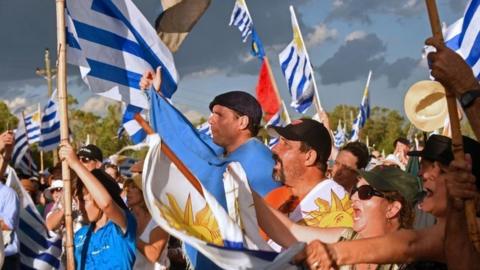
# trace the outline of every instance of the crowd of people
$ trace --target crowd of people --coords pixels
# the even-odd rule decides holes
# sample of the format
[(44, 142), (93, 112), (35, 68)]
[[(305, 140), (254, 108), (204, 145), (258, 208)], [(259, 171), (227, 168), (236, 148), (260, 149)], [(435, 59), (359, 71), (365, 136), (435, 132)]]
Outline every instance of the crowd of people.
[[(219, 150), (218, 156), (228, 162), (239, 162), (244, 169), (252, 191), (259, 228), (272, 249), (279, 252), (299, 241), (307, 243), (305, 249), (295, 257), (295, 263), (314, 269), (424, 269), (480, 269), (480, 254), (469, 238), (464, 210), (465, 200), (476, 200), (478, 206), (480, 179), (480, 143), (471, 138), (463, 137), (465, 161), (454, 160), (451, 138), (440, 135), (431, 135), (418, 150), (408, 139), (399, 138), (394, 142), (395, 152), (384, 157), (361, 142), (350, 142), (339, 149), (334, 149), (328, 121), (323, 124), (313, 119), (298, 119), (284, 127), (266, 127), (270, 136), (278, 137), (279, 141), (271, 150), (256, 138), (261, 127), (262, 110), (255, 98), (246, 92), (234, 91), (216, 96), (209, 106), (212, 113), (208, 121), (212, 132), (211, 142)], [(76, 150), (66, 141), (59, 146), (59, 157), (69, 165), (73, 182), (74, 257), (76, 269), (183, 269), (187, 266), (198, 269), (217, 269), (217, 265), (188, 244), (181, 248), (178, 240), (172, 237), (154, 221), (144, 200), (142, 178), (142, 163), (131, 167), (132, 177), (121, 175), (117, 164), (105, 162), (101, 149), (91, 143)], [(31, 197), (48, 230), (65, 237), (62, 169), (60, 164), (41, 173), (39, 177), (20, 175), (21, 184)], [(480, 91), (480, 85), (464, 60), (436, 39), (430, 38), (426, 43), (435, 47), (436, 51), (428, 55), (434, 77), (459, 98), (472, 91)], [(18, 231), (20, 205), (18, 193), (0, 182), (0, 226), (2, 230), (4, 260), (2, 269), (19, 269), (20, 263)], [(0, 176), (5, 175), (15, 142), (13, 132), (7, 129), (0, 136)], [(480, 133), (480, 100), (474, 99), (469, 104), (461, 104), (475, 132)], [(161, 79), (158, 71), (146, 71), (140, 83), (142, 89), (160, 89)], [(432, 225), (414, 226), (417, 211), (431, 214), (435, 220)], [(420, 159), (419, 175), (413, 175), (405, 170), (416, 157)], [(209, 186), (218, 186), (218, 183), (203, 183), (208, 190)]]

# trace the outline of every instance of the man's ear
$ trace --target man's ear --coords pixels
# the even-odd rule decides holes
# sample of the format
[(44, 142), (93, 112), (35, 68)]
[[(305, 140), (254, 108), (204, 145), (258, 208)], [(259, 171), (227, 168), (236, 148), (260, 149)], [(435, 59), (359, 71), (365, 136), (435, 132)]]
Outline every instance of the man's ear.
[(241, 116), (240, 117), (240, 124), (239, 128), (243, 130), (248, 128), (249, 122), (249, 117), (245, 115)]
[(402, 207), (402, 204), (398, 201), (394, 201), (389, 204), (386, 215), (386, 218), (391, 219), (398, 215), (399, 215), (400, 211)]
[(305, 166), (311, 166), (315, 165), (317, 158), (317, 152), (315, 150), (311, 149), (307, 151), (306, 155)]

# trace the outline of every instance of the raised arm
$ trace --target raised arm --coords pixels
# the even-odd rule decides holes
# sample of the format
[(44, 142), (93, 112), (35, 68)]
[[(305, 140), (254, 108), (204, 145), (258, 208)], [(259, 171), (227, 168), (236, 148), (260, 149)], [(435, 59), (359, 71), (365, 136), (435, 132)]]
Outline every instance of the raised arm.
[[(425, 43), (434, 46), (438, 52), (429, 53), (428, 58), (432, 70), (431, 72), (432, 76), (449, 90), (453, 92), (460, 100), (467, 91), (480, 92), (480, 85), (478, 81), (475, 77), (471, 68), (462, 58), (462, 57), (447, 47), (445, 45), (441, 40), (434, 38), (428, 38)], [(471, 126), (478, 138), (480, 134), (480, 98), (476, 98), (468, 107), (464, 109)]]
[(10, 130), (1, 133), (0, 136), (0, 178), (4, 175), (12, 154), (13, 149), (15, 142), (14, 133)]
[(127, 220), (124, 212), (121, 207), (116, 204), (106, 189), (92, 173), (80, 162), (71, 145), (67, 143), (63, 143), (60, 147), (59, 155), (62, 160), (66, 160), (69, 166), (77, 175), (94, 200), (97, 205), (107, 216), (110, 219), (121, 228), (123, 232), (126, 232), (127, 226)]
[(319, 265), (324, 269), (328, 269), (336, 265), (349, 265), (363, 263), (374, 263), (378, 264), (397, 263), (406, 263), (421, 260), (445, 261), (445, 257), (443, 253), (443, 246), (445, 226), (443, 223), (423, 230), (400, 230), (383, 236), (371, 238), (340, 242), (333, 244), (325, 244), (318, 241), (311, 242), (306, 248), (305, 252), (307, 257), (306, 262), (313, 269)]

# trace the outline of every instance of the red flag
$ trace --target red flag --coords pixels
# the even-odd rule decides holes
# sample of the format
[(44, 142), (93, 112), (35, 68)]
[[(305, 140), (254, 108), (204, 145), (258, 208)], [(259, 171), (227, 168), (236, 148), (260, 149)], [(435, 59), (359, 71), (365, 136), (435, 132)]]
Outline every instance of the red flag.
[(264, 58), (262, 65), (259, 76), (259, 78), (256, 90), (257, 98), (261, 106), (264, 113), (264, 118), (266, 122), (275, 114), (279, 111), (280, 107), (280, 100), (275, 92), (274, 88), (265, 59)]

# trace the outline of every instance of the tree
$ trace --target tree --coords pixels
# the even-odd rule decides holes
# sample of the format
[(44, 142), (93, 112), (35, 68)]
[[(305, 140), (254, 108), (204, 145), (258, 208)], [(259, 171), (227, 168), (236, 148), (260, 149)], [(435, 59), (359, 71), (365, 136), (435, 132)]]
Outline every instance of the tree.
[(11, 114), (9, 109), (7, 105), (2, 101), (0, 101), (0, 132), (4, 133), (3, 132), (8, 129), (15, 129), (18, 123), (18, 119), (12, 114)]
[[(365, 141), (368, 134), (370, 146), (375, 145), (375, 149), (379, 150), (383, 150), (387, 153), (393, 152), (393, 143), (397, 137), (405, 137), (408, 127), (403, 117), (397, 111), (386, 108), (378, 107), (373, 107), (370, 112), (370, 116), (367, 120), (365, 126), (360, 130), (359, 137), (360, 141), (365, 142)], [(339, 120), (342, 119), (342, 125), (346, 120), (347, 126), (347, 134), (351, 134), (351, 125), (358, 112), (358, 107), (343, 105), (337, 105), (329, 115), (330, 124), (332, 129), (335, 131)]]

